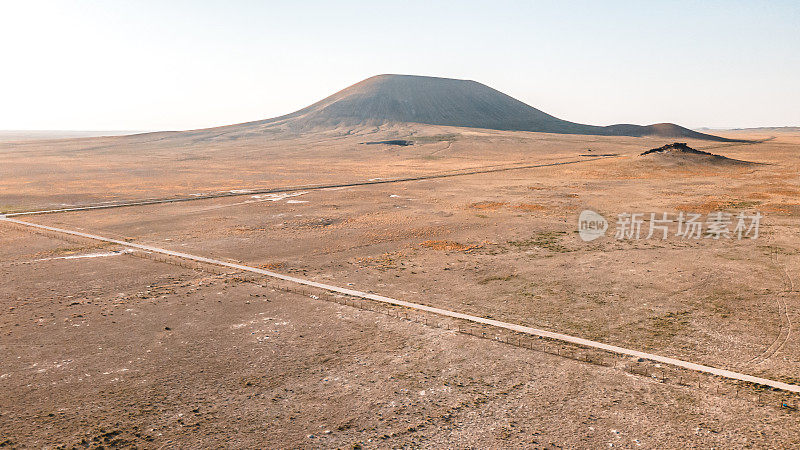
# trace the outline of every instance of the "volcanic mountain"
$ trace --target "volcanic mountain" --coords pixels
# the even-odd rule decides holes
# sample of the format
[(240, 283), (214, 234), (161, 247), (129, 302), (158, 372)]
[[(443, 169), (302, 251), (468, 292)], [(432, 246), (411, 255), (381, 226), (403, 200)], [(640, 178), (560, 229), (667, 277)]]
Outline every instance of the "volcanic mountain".
[(617, 136), (643, 136), (676, 137), (724, 141), (728, 139), (701, 133), (673, 124), (665, 123), (644, 126), (628, 124), (604, 126), (593, 126), (566, 121), (548, 114), (501, 92), (475, 81), (408, 75), (378, 75), (362, 81), (296, 112), (271, 119), (236, 125), (255, 128), (278, 125), (293, 129), (307, 129), (371, 126), (399, 123), (409, 123), (506, 130), (569, 134)]

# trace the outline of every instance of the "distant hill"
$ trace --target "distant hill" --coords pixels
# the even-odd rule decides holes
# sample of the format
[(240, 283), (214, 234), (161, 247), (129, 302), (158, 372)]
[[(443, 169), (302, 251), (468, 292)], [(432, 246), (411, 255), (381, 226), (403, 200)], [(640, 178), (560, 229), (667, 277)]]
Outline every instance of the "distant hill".
[(650, 136), (727, 141), (731, 140), (698, 132), (674, 124), (664, 123), (643, 126), (630, 124), (622, 124), (607, 126), (595, 126), (576, 123), (557, 118), (476, 81), (408, 75), (378, 75), (362, 81), (296, 112), (271, 119), (235, 125), (239, 127), (261, 127), (267, 125), (283, 125), (295, 129), (309, 129), (339, 127), (374, 126), (395, 123), (415, 123), (476, 128), (570, 134), (616, 136)]
[(785, 132), (789, 133), (800, 132), (800, 127), (796, 126), (778, 126), (774, 127), (760, 127), (738, 128), (717, 128), (719, 129), (711, 128), (698, 128), (698, 130), (707, 131), (750, 131), (759, 132), (763, 131), (776, 132)]
[(800, 127), (796, 126), (786, 126), (782, 127), (771, 127), (749, 128), (743, 128), (740, 130), (747, 130), (745, 131), (754, 130), (764, 130), (768, 131), (789, 132), (800, 132)]

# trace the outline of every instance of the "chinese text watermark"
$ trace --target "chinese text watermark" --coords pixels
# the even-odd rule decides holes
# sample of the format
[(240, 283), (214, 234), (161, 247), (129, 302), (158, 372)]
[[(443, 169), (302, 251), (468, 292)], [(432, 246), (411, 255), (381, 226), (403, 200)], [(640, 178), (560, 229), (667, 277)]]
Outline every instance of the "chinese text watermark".
[[(706, 215), (681, 212), (677, 214), (659, 213), (631, 213), (625, 212), (617, 215), (614, 238), (618, 240), (667, 239), (671, 234), (678, 238), (687, 240), (712, 239), (757, 239), (759, 235), (759, 227), (763, 216), (760, 212), (748, 213), (742, 212), (735, 214), (724, 212), (713, 212)], [(602, 215), (590, 210), (584, 210), (580, 215), (578, 221), (578, 233), (583, 240), (588, 242), (603, 236), (608, 228), (608, 222)]]

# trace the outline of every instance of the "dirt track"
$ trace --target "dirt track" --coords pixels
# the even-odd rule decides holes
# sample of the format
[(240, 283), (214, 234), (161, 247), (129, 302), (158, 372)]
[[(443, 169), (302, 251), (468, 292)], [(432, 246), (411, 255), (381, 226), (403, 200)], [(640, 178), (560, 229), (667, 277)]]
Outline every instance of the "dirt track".
[[(20, 225), (25, 228), (42, 230), (124, 246), (132, 250), (137, 249), (201, 263), (254, 273), (305, 286), (409, 309), (457, 319), (521, 333), (555, 340), (614, 353), (666, 364), (733, 380), (747, 382), (795, 393), (800, 393), (800, 386), (689, 362), (663, 356), (620, 347), (560, 333), (537, 329), (423, 305), (359, 291), (316, 282), (252, 267), (155, 247), (135, 244), (86, 233), (56, 228), (9, 218), (0, 218), (6, 222)], [(775, 353), (780, 347), (773, 343), (764, 359)], [(784, 344), (788, 337), (788, 331), (780, 344)], [(781, 316), (786, 316), (785, 307), (781, 311)], [(787, 330), (791, 330), (791, 323), (788, 323)]]

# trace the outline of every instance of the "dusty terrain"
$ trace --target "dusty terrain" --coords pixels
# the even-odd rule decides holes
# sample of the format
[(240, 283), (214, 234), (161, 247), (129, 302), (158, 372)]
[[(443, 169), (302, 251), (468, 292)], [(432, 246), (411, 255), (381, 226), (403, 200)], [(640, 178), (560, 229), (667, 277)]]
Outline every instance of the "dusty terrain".
[[(800, 133), (735, 131), (724, 135), (736, 139), (771, 139), (756, 143), (719, 143), (686, 139), (692, 148), (759, 165), (713, 163), (640, 154), (673, 141), (656, 138), (560, 135), (417, 125), (396, 125), (382, 128), (336, 129), (325, 133), (203, 137), (168, 134), (0, 144), (0, 210), (11, 212), (143, 198), (188, 196), (198, 193), (429, 175), (466, 168), (566, 162), (570, 164), (376, 185), (293, 191), (289, 197), (260, 194), (179, 203), (22, 217), (31, 221), (232, 261), (443, 308), (551, 330), (792, 383), (800, 383), (800, 300), (797, 290), (800, 267)], [(263, 282), (187, 269), (126, 254), (108, 254), (117, 247), (68, 243), (0, 224), (0, 309), (0, 389), (0, 439), (17, 446), (65, 445), (375, 447), (686, 447), (794, 447), (800, 443), (797, 411), (768, 400), (762, 405), (757, 390), (708, 378), (703, 389), (478, 338), (278, 290)], [(759, 239), (686, 241), (677, 238), (619, 241), (612, 238), (617, 214), (628, 212), (757, 212), (764, 214)], [(612, 223), (607, 237), (584, 243), (577, 235), (577, 216), (584, 208), (600, 212)], [(409, 146), (361, 143), (394, 139), (415, 141)]]

